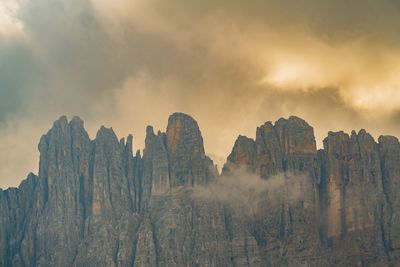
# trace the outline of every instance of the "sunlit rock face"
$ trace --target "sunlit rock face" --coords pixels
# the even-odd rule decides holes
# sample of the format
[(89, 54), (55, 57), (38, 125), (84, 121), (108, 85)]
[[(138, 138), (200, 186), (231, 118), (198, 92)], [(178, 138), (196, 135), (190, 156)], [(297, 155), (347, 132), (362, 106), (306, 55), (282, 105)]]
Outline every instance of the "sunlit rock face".
[(389, 249), (391, 253), (388, 255), (393, 259), (399, 259), (400, 237), (400, 163), (400, 144), (398, 139), (392, 136), (381, 136), (379, 139), (379, 149), (382, 174), (382, 183), (386, 204), (383, 211), (383, 221), (384, 233), (383, 240), (386, 249)]
[(321, 174), (321, 208), (324, 213), (321, 217), (324, 229), (324, 240), (331, 251), (334, 262), (343, 262), (350, 265), (357, 258), (362, 262), (367, 263), (376, 260), (382, 264), (390, 251), (385, 245), (385, 241), (382, 237), (386, 231), (384, 213), (386, 204), (382, 177), (381, 158), (378, 145), (371, 136), (364, 129), (357, 133), (353, 131), (350, 136), (342, 132), (334, 133), (330, 132), (324, 142), (324, 151), (320, 153), (320, 159), (322, 163)]
[(324, 148), (317, 151), (312, 127), (302, 119), (295, 117), (265, 123), (256, 129), (255, 139), (239, 135), (220, 176), (210, 158), (206, 156), (202, 136), (196, 121), (187, 114), (175, 113), (169, 117), (166, 132), (155, 133), (151, 126), (147, 127), (144, 153), (133, 153), (133, 137), (118, 139), (111, 128), (101, 127), (94, 140), (89, 139), (82, 120), (75, 117), (69, 122), (65, 116), (56, 121), (50, 131), (42, 137), (39, 144), (40, 160), (39, 175), (29, 174), (19, 187), (0, 191), (0, 266), (379, 266), (396, 265), (400, 260), (398, 249), (400, 245), (400, 144), (397, 138), (383, 135), (376, 141), (364, 129), (356, 133), (330, 132), (324, 142)]

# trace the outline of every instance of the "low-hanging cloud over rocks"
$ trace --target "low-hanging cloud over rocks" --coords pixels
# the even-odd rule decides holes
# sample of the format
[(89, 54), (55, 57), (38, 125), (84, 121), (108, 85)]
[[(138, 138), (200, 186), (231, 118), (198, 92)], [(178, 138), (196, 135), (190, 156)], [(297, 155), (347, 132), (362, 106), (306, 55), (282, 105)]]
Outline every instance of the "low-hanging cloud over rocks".
[(230, 173), (230, 174), (219, 177), (211, 183), (204, 186), (198, 186), (192, 189), (192, 197), (194, 200), (221, 204), (231, 209), (231, 211), (238, 213), (243, 213), (247, 216), (261, 214), (272, 208), (280, 208), (282, 204), (293, 205), (303, 200), (307, 192), (307, 177), (303, 174), (281, 173), (264, 180), (254, 173), (250, 173), (241, 168)]

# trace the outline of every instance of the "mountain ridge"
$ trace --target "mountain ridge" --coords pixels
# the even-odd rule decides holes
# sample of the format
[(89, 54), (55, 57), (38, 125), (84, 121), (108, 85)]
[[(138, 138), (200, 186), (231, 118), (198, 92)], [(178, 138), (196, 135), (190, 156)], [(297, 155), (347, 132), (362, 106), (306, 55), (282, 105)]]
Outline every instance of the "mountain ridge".
[[(155, 134), (152, 126), (146, 128), (145, 148), (134, 155), (132, 147), (132, 135), (119, 140), (111, 128), (101, 127), (92, 141), (88, 135), (80, 118), (74, 116), (69, 122), (66, 116), (61, 116), (39, 142), (40, 159), (38, 176), (31, 173), (17, 188), (0, 189), (0, 226), (0, 266), (255, 266), (338, 265), (373, 266), (393, 264), (399, 260), (400, 236), (398, 209), (400, 205), (400, 143), (394, 136), (380, 136), (377, 141), (364, 130), (347, 134), (343, 132), (329, 132), (324, 141), (324, 148), (317, 151), (313, 129), (305, 120), (294, 116), (257, 126), (255, 139), (239, 135), (220, 175), (211, 159), (206, 155), (199, 126), (191, 116), (181, 113), (173, 113), (169, 118), (166, 131)], [(264, 208), (250, 216), (232, 208), (225, 203), (192, 198), (191, 192), (197, 188), (212, 186), (223, 177), (228, 177), (228, 184), (236, 176), (245, 179), (254, 175), (266, 181), (278, 176), (284, 188), (295, 186), (302, 196), (294, 201), (289, 201), (291, 191), (283, 191), (283, 196), (273, 204), (265, 202), (263, 193), (259, 197)]]

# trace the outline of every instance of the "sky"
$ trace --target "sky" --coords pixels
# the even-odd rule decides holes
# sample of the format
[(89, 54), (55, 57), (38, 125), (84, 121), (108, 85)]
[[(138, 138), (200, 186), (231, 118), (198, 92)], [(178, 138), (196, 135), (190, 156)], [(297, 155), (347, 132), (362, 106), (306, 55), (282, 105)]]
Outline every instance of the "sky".
[(396, 0), (252, 0), (246, 1), (232, 0), (0, 0), (0, 189), (18, 185), (30, 171), (37, 173), (39, 139), (61, 115), (82, 117), (92, 139), (101, 125), (113, 128), (119, 137), (133, 133), (135, 150), (143, 148), (146, 126), (151, 125), (164, 132), (169, 114), (178, 111), (190, 114), (198, 121), (204, 138), (206, 153), (221, 167), (239, 134), (254, 137), (256, 127), (266, 122), (293, 115), (301, 117), (314, 126), (318, 147), (329, 131), (366, 129), (376, 137), (382, 134), (400, 135), (400, 2)]

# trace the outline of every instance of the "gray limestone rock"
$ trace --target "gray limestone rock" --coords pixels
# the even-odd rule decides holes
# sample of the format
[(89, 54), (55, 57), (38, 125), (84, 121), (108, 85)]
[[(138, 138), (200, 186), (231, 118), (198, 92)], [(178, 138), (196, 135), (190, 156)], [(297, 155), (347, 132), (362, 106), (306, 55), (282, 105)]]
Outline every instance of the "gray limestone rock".
[[(400, 143), (396, 137), (381, 136), (377, 142), (364, 130), (349, 135), (343, 132), (329, 133), (321, 150), (317, 151), (312, 127), (303, 120), (293, 116), (273, 123), (267, 122), (256, 129), (255, 140), (239, 135), (220, 176), (213, 163), (206, 155), (200, 130), (196, 121), (186, 114), (175, 113), (170, 116), (166, 131), (155, 134), (152, 127), (147, 127), (144, 153), (133, 153), (133, 136), (119, 140), (111, 128), (102, 127), (91, 141), (80, 118), (75, 117), (70, 121), (63, 117), (56, 121), (50, 131), (39, 142), (40, 159), (38, 175), (29, 174), (19, 187), (0, 191), (0, 266), (396, 266), (400, 261), (399, 249), (400, 245)], [(259, 190), (259, 186), (270, 187)], [(243, 198), (244, 193), (251, 195)]]
[(197, 122), (191, 117), (182, 113), (174, 113), (169, 117), (166, 135), (166, 147), (168, 152), (168, 156), (170, 168), (170, 183), (172, 187), (186, 185), (191, 185), (193, 186), (208, 183), (216, 174), (212, 162), (205, 154), (202, 137)]

